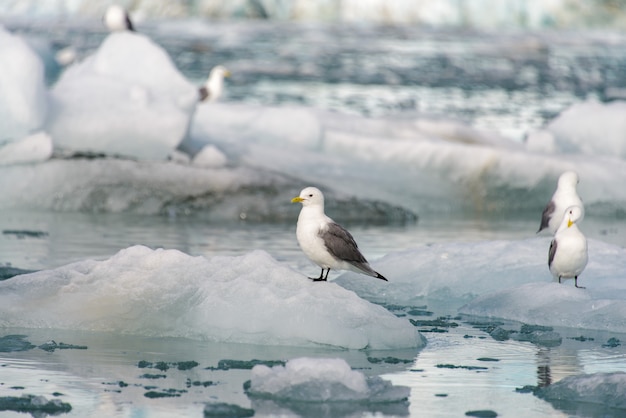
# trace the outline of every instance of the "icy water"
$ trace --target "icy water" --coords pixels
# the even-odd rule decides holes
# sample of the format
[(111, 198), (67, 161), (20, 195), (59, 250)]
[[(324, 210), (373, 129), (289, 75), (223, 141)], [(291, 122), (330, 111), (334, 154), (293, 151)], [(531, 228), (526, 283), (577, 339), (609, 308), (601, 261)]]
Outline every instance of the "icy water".
[[(420, 307), (396, 307), (394, 313), (411, 317), (429, 341), (422, 351), (379, 352), (223, 344), (172, 338), (154, 338), (48, 329), (1, 329), (2, 335), (25, 335), (21, 340), (39, 346), (51, 340), (73, 346), (48, 352), (40, 348), (0, 353), (0, 396), (41, 395), (72, 404), (68, 417), (103, 416), (137, 417), (201, 416), (205, 402), (224, 402), (254, 409), (258, 416), (462, 416), (469, 411), (492, 411), (503, 417), (620, 416), (597, 406), (553, 405), (536, 397), (523, 387), (545, 385), (569, 375), (607, 371), (626, 371), (626, 347), (609, 341), (626, 341), (626, 335), (587, 330), (555, 329), (562, 338), (559, 344), (494, 339), (487, 331), (496, 324), (483, 318), (458, 317), (454, 309), (443, 306), (431, 307), (426, 300)], [(398, 115), (417, 111), (462, 119), (476, 127), (493, 129), (519, 141), (528, 130), (540, 127), (569, 105), (588, 97), (603, 98), (608, 90), (622, 85), (626, 63), (626, 41), (620, 33), (538, 33), (489, 34), (382, 27), (351, 27), (316, 25), (215, 24), (187, 21), (147, 23), (142, 29), (167, 48), (180, 70), (198, 83), (215, 63), (225, 64), (234, 74), (228, 85), (228, 100), (267, 105), (303, 105), (369, 116)], [(193, 256), (240, 255), (259, 248), (309, 276), (318, 272), (301, 254), (295, 240), (296, 207), (292, 223), (264, 224), (246, 222), (215, 225), (193, 217), (142, 216), (134, 214), (23, 212), (0, 213), (0, 263), (27, 270), (47, 269), (90, 258), (103, 259), (133, 244), (178, 249)], [(375, 406), (359, 405), (314, 407), (249, 400), (242, 386), (250, 376), (249, 369), (219, 367), (221, 360), (285, 360), (303, 356), (344, 358), (355, 368), (412, 388), (407, 404)], [(539, 222), (539, 214), (519, 213), (514, 217), (468, 219), (429, 215), (410, 225), (349, 225), (360, 246), (370, 260), (423, 243), (532, 238)], [(105, 34), (90, 21), (74, 26), (45, 21), (36, 23), (10, 22), (6, 25), (27, 34), (46, 37), (57, 49), (72, 43), (81, 57), (95, 49)], [(588, 237), (626, 246), (626, 221), (612, 218), (596, 218), (588, 214), (583, 228)], [(522, 324), (505, 322), (496, 325), (518, 331)], [(0, 411), (0, 416), (19, 417), (19, 413)], [(51, 82), (58, 75), (53, 68), (49, 75)], [(427, 322), (446, 317), (436, 326)]]
[[(48, 329), (2, 329), (2, 335), (25, 335), (24, 339), (37, 347), (51, 340), (79, 347), (46, 351), (40, 348), (0, 353), (0, 396), (32, 394), (55, 398), (72, 405), (72, 411), (63, 416), (190, 416), (201, 416), (205, 403), (224, 402), (254, 409), (258, 416), (420, 416), (439, 417), (462, 416), (468, 411), (495, 411), (500, 416), (612, 416), (598, 406), (560, 405), (556, 408), (524, 389), (530, 386), (543, 386), (570, 375), (608, 371), (626, 371), (626, 350), (623, 345), (610, 346), (611, 339), (626, 341), (626, 335), (597, 331), (556, 328), (562, 341), (537, 343), (512, 340), (498, 341), (488, 333), (496, 325), (509, 330), (520, 330), (520, 323), (457, 316), (455, 309), (439, 305), (432, 310), (424, 300), (424, 305), (413, 307), (395, 307), (395, 314), (412, 318), (429, 342), (423, 350), (361, 351), (326, 348), (302, 348), (224, 344), (173, 338), (151, 338), (112, 334)], [(49, 268), (88, 258), (106, 258), (118, 250), (137, 243), (153, 247), (176, 248), (193, 255), (240, 255), (261, 247), (277, 259), (309, 275), (317, 274), (317, 269), (306, 260), (297, 247), (294, 224), (259, 224), (243, 223), (214, 226), (193, 219), (115, 214), (5, 213), (0, 219), (0, 253), (16, 267), (31, 269)], [(407, 404), (308, 407), (297, 404), (279, 404), (269, 401), (249, 400), (242, 386), (250, 377), (249, 366), (223, 366), (232, 360), (284, 361), (302, 356), (343, 358), (353, 367), (367, 374), (380, 375), (396, 384), (413, 388)], [(424, 219), (415, 224), (400, 226), (375, 226), (354, 225), (351, 230), (370, 259), (425, 243), (527, 238), (533, 235), (537, 223), (535, 218), (516, 222)], [(624, 246), (623, 235), (607, 234), (609, 228), (625, 229), (626, 225), (592, 220), (586, 230), (591, 238), (606, 238)], [(0, 412), (1, 416), (23, 416), (17, 413)], [(198, 365), (185, 371), (185, 365), (193, 361)], [(153, 365), (140, 367), (142, 361)]]

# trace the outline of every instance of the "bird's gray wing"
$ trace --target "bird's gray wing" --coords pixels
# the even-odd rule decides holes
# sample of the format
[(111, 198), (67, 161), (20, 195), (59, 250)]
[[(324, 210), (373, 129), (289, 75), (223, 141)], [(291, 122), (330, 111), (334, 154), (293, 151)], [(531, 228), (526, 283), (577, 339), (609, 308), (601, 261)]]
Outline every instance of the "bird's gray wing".
[(203, 86), (199, 88), (199, 101), (203, 101), (207, 99), (210, 95), (208, 88), (205, 86)]
[(542, 217), (540, 226), (537, 232), (538, 233), (544, 229), (548, 227), (550, 219), (555, 211), (555, 204), (553, 200), (551, 200), (547, 205), (544, 210), (542, 214)]
[(557, 250), (557, 241), (556, 239), (552, 239), (550, 247), (549, 250), (548, 265), (550, 269), (552, 263), (554, 259), (555, 254)]
[(360, 268), (359, 264), (367, 263), (367, 261), (361, 253), (352, 235), (345, 229), (337, 223), (332, 222), (328, 224), (327, 228), (320, 231), (320, 235), (328, 251), (336, 258), (348, 262)]

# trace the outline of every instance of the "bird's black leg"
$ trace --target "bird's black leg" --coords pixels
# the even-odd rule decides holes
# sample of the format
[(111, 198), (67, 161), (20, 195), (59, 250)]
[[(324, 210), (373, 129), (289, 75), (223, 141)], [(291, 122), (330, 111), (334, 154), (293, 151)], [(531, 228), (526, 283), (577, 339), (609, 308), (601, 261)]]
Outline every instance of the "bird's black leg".
[[(324, 275), (324, 268), (322, 268), (321, 271), (320, 276), (317, 278), (308, 278), (314, 281), (326, 281), (328, 273), (327, 271), (326, 276), (325, 278)], [(329, 268), (328, 271), (330, 270)]]
[(561, 282), (561, 276), (559, 276), (558, 279), (559, 285)]
[(575, 287), (582, 289), (584, 289), (586, 288), (582, 286), (578, 286), (577, 281), (578, 277), (576, 275), (575, 277)]
[(326, 281), (327, 281), (327, 278), (330, 271), (330, 268), (327, 268), (326, 274), (323, 280)]

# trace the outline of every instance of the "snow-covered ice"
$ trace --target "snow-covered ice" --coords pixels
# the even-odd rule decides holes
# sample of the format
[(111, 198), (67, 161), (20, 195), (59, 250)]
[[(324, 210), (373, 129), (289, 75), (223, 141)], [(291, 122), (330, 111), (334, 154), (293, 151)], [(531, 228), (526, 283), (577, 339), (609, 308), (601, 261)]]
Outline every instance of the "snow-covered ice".
[(250, 396), (286, 401), (309, 402), (364, 402), (368, 403), (389, 402), (400, 402), (408, 399), (410, 388), (401, 386), (394, 386), (378, 376), (367, 377), (361, 372), (352, 369), (345, 360), (337, 358), (303, 358), (294, 358), (287, 362), (285, 366), (274, 366), (256, 365), (251, 372), (251, 378), (248, 392)]
[(50, 92), (50, 113), (45, 127), (58, 147), (79, 151), (101, 152), (111, 155), (117, 154), (140, 159), (163, 160), (185, 137), (198, 97), (197, 89), (176, 68), (165, 50), (143, 35), (129, 32), (111, 33), (93, 55), (67, 69)]
[(490, 241), (425, 245), (402, 252), (389, 254), (374, 263), (374, 267), (385, 272), (390, 284), (383, 292), (366, 281), (357, 281), (355, 273), (345, 273), (337, 279), (338, 283), (369, 300), (385, 303), (412, 306), (428, 303), (431, 308), (439, 306), (466, 314), (515, 320), (531, 324), (560, 326), (626, 332), (626, 249), (589, 239), (589, 263), (578, 282), (587, 289), (576, 289), (571, 280), (565, 280), (560, 285), (552, 278), (547, 265), (549, 238), (534, 238), (520, 241)]
[(409, 320), (398, 318), (385, 309), (362, 299), (352, 292), (334, 284), (321, 286), (278, 262), (263, 251), (255, 251), (239, 257), (192, 257), (176, 250), (154, 250), (141, 246), (126, 248), (105, 261), (86, 260), (54, 269), (16, 277), (0, 283), (0, 326), (12, 327), (72, 329), (165, 337), (182, 337), (215, 341), (270, 345), (314, 346), (320, 345), (356, 349), (389, 349), (422, 347), (425, 341)]

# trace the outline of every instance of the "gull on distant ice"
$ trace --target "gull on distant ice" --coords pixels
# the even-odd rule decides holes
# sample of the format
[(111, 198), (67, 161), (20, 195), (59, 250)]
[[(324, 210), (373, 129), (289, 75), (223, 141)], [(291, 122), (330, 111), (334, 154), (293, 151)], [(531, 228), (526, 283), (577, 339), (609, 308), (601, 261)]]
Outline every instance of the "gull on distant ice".
[(545, 208), (542, 214), (542, 218), (538, 233), (547, 228), (554, 235), (561, 224), (566, 209), (572, 206), (578, 206), (581, 211), (580, 219), (584, 218), (584, 205), (577, 193), (576, 187), (579, 182), (579, 178), (577, 173), (573, 171), (566, 171), (559, 176), (557, 187), (550, 201)]
[(206, 82), (199, 90), (199, 101), (216, 101), (222, 95), (225, 77), (230, 77), (231, 72), (222, 65), (218, 65), (213, 67)]
[(360, 251), (352, 235), (344, 228), (324, 214), (324, 197), (321, 191), (314, 187), (307, 187), (301, 191), (299, 196), (292, 199), (292, 203), (301, 203), (302, 207), (298, 218), (296, 234), (299, 245), (307, 257), (321, 268), (321, 272), (319, 278), (310, 278), (315, 281), (326, 281), (331, 269), (342, 270), (349, 270), (387, 281), (382, 275), (372, 269), (367, 261)]
[(571, 206), (565, 211), (565, 215), (550, 245), (548, 264), (550, 271), (560, 284), (562, 278), (574, 278), (575, 282), (575, 287), (584, 288), (577, 284), (578, 277), (584, 269), (588, 261), (587, 242), (585, 237), (577, 226), (577, 222), (582, 219), (582, 208), (578, 206)]
[(117, 4), (113, 4), (108, 7), (105, 13), (104, 18), (104, 22), (109, 31), (113, 32), (116, 31), (123, 31), (125, 30), (134, 31), (133, 25), (129, 15), (125, 9)]

